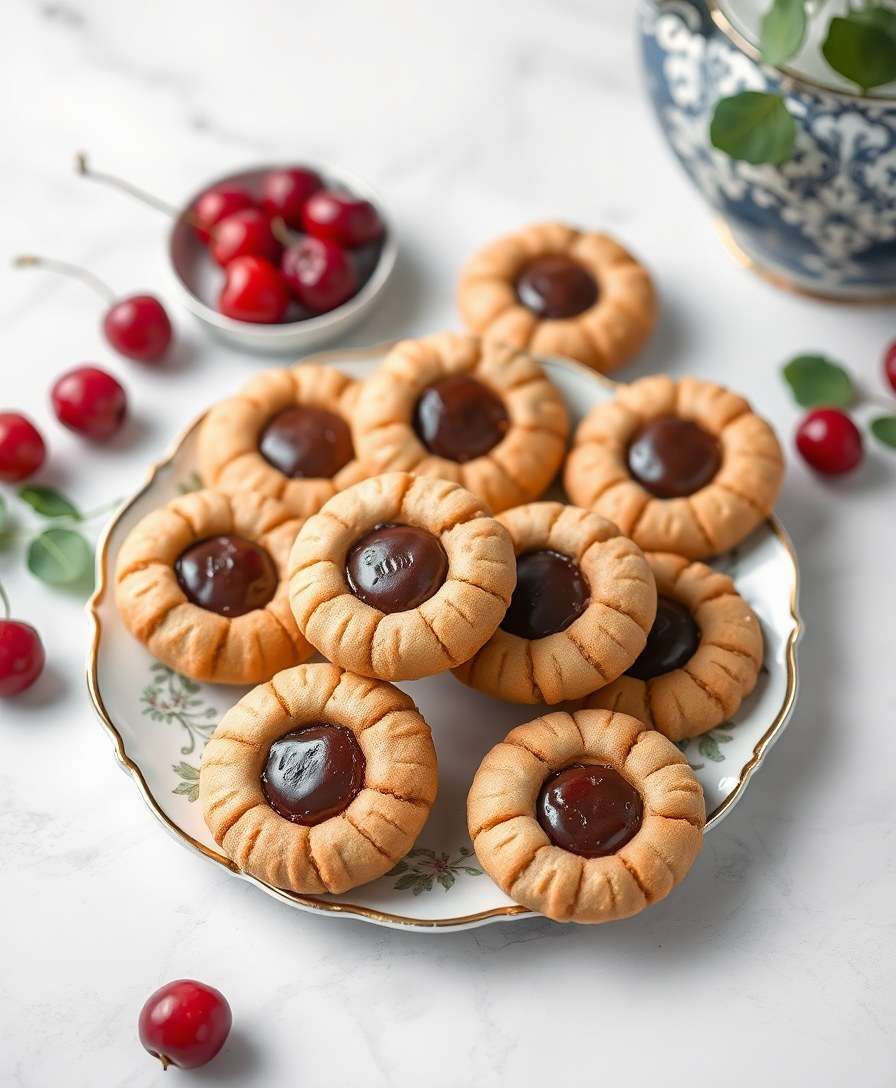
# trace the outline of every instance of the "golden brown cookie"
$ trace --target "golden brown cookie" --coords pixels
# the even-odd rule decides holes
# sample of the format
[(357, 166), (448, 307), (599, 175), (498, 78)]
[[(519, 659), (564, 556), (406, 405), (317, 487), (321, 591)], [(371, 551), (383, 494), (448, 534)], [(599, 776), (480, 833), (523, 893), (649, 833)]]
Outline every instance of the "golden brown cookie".
[(219, 403), (210, 410), (201, 424), (198, 442), (199, 473), (204, 483), (229, 493), (254, 492), (281, 500), (296, 515), (304, 517), (317, 511), (329, 497), (367, 475), (356, 457), (350, 427), (360, 387), (358, 382), (330, 367), (302, 364), (293, 367), (267, 370), (252, 378), (237, 395)]
[(290, 601), (300, 631), (326, 658), (359, 674), (392, 680), (414, 679), (444, 671), (472, 656), (495, 631), (509, 603), (515, 581), (514, 551), (507, 530), (486, 512), (480, 500), (456, 484), (440, 479), (392, 473), (365, 480), (330, 499), (318, 514), (308, 519), (296, 540), (290, 559)]
[(281, 503), (250, 492), (228, 496), (212, 489), (178, 497), (142, 519), (128, 535), (119, 553), (116, 568), (116, 601), (126, 627), (158, 659), (182, 674), (203, 681), (237, 684), (258, 683), (310, 656), (311, 649), (298, 630), (289, 608), (287, 579), (289, 551), (301, 524)]
[(594, 407), (579, 426), (565, 467), (564, 485), (573, 502), (607, 516), (646, 551), (672, 552), (694, 559), (720, 554), (740, 542), (771, 513), (784, 475), (783, 453), (771, 427), (751, 410), (748, 401), (716, 384), (688, 377), (677, 381), (663, 375), (620, 386), (614, 398)]
[(495, 512), (536, 498), (545, 490), (561, 466), (570, 427), (564, 400), (534, 359), (502, 346), (483, 347), (478, 338), (466, 334), (444, 333), (417, 340), (406, 340), (395, 346), (361, 391), (353, 431), (360, 456), (378, 472), (401, 470), (454, 481), (480, 497)]
[(607, 374), (623, 364), (641, 348), (655, 325), (658, 306), (655, 291), (648, 272), (629, 251), (605, 234), (578, 230), (558, 222), (538, 223), (494, 241), (475, 254), (463, 268), (457, 297), (464, 322), (488, 342), (504, 343), (543, 356), (568, 356)]
[(517, 582), (510, 607), (491, 639), (469, 660), (453, 671), (461, 681), (494, 697), (510, 702), (554, 704), (586, 694), (615, 679), (635, 660), (643, 648), (656, 611), (656, 593), (648, 565), (639, 548), (607, 520), (591, 512), (554, 502), (541, 502), (508, 510), (497, 518), (509, 530), (517, 560)]
[(224, 716), (207, 745), (201, 762), (199, 798), (205, 820), (216, 841), (241, 870), (273, 886), (303, 894), (340, 893), (384, 875), (408, 851), (425, 823), (437, 792), (437, 762), (429, 728), (409, 697), (388, 683), (361, 678), (326, 663), (290, 668), (250, 691)]
[(665, 897), (687, 874), (700, 849), (706, 814), (702, 789), (682, 754), (669, 740), (631, 716), (599, 710), (583, 710), (575, 713), (553, 712), (516, 728), (486, 754), (470, 788), (467, 807), (469, 830), (479, 862), (505, 893), (517, 902), (557, 921), (600, 923), (630, 916)]
[(586, 698), (585, 707), (610, 709), (633, 715), (674, 741), (708, 732), (732, 716), (756, 684), (763, 657), (763, 637), (757, 617), (737, 591), (731, 579), (703, 564), (670, 554), (651, 553), (646, 556), (656, 582), (659, 597), (657, 617), (643, 653), (625, 675)]

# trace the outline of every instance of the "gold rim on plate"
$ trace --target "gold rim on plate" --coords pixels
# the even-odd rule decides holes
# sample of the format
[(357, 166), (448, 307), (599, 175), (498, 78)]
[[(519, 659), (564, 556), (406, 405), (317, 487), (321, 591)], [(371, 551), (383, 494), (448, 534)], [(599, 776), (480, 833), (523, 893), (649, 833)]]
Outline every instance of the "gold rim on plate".
[[(409, 928), (432, 929), (462, 927), (476, 923), (534, 913), (526, 907), (515, 905), (494, 908), (469, 915), (434, 919), (419, 919), (354, 904), (301, 895), (277, 888), (242, 872), (231, 860), (189, 835), (168, 816), (157, 802), (140, 768), (127, 753), (123, 737), (110, 717), (100, 691), (98, 676), (98, 664), (102, 625), (99, 609), (107, 590), (107, 562), (111, 536), (121, 520), (152, 486), (159, 474), (175, 460), (182, 446), (204, 419), (205, 411), (186, 427), (163, 458), (150, 466), (143, 484), (115, 513), (101, 534), (97, 548), (97, 585), (85, 608), (91, 627), (86, 676), (90, 698), (101, 724), (111, 739), (117, 761), (133, 779), (149, 809), (165, 828), (186, 845), (283, 902), (317, 912), (324, 912)], [(783, 703), (769, 728), (757, 742), (749, 759), (740, 770), (737, 786), (707, 818), (706, 830), (710, 830), (737, 801), (792, 711), (797, 691), (796, 646), (803, 629), (798, 610), (799, 572), (794, 548), (789, 535), (773, 515), (766, 523), (790, 555), (794, 576), (790, 607), (793, 626), (786, 643), (787, 683)], [(328, 351), (307, 357), (301, 362), (312, 364), (332, 364), (347, 360), (372, 358), (386, 353), (396, 340), (364, 348)], [(612, 389), (617, 383), (574, 360), (552, 358), (552, 362)]]

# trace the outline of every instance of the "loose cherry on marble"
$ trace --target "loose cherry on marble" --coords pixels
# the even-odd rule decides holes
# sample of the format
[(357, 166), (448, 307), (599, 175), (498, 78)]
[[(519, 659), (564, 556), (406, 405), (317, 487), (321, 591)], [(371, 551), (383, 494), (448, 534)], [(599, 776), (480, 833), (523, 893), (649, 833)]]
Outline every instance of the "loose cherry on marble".
[(273, 234), (269, 217), (260, 208), (246, 208), (230, 215), (219, 221), (215, 227), (209, 248), (212, 257), (221, 267), (225, 267), (233, 260), (239, 257), (250, 256), (262, 257), (273, 262), (278, 262), (281, 251), (281, 244)]
[(849, 416), (836, 408), (819, 408), (808, 412), (796, 431), (796, 445), (801, 455), (812, 468), (825, 475), (842, 475), (855, 469), (863, 460), (863, 443), (861, 434)]
[(41, 435), (33, 424), (25, 417), (17, 413), (7, 412), (0, 412), (0, 482), (13, 483), (26, 479), (39, 469), (45, 460), (46, 448)]
[(310, 236), (304, 236), (286, 248), (281, 259), (281, 271), (289, 289), (297, 300), (310, 311), (320, 314), (333, 310), (351, 298), (358, 291), (358, 279), (352, 263), (345, 250), (331, 242)]
[(893, 392), (896, 393), (896, 341), (893, 341), (888, 347), (884, 357), (884, 369), (886, 378)]
[(323, 189), (314, 193), (306, 202), (302, 210), (302, 226), (307, 233), (339, 245), (351, 247), (363, 245), (378, 239), (383, 233), (383, 223), (373, 205), (369, 202), (346, 193)]
[(0, 697), (8, 697), (20, 694), (32, 685), (40, 675), (45, 665), (45, 652), (39, 635), (35, 628), (24, 622), (11, 619), (8, 598), (0, 585), (0, 682)]
[(212, 187), (201, 194), (193, 206), (194, 225), (198, 236), (204, 244), (210, 241), (212, 228), (228, 216), (245, 209), (253, 208), (257, 205), (250, 193), (243, 187), (234, 183), (223, 183)]
[(299, 167), (274, 169), (265, 174), (262, 183), (262, 207), (269, 216), (282, 218), (287, 225), (294, 228), (301, 228), (301, 214), (305, 203), (312, 194), (323, 187), (323, 183), (318, 174), (309, 168)]
[(173, 1065), (180, 1068), (189, 1069), (205, 1065), (217, 1055), (227, 1038), (232, 1024), (232, 1013), (226, 998), (216, 989), (194, 980), (183, 979), (170, 982), (153, 993), (144, 1004), (139, 1015), (138, 1026), (140, 1040), (145, 1049), (162, 1063), (163, 1068)]
[(76, 368), (63, 374), (52, 387), (51, 398), (55, 413), (60, 422), (73, 431), (95, 440), (105, 440), (119, 430), (126, 416), (127, 400), (125, 391), (119, 382), (109, 373), (97, 367), (86, 366)]
[(103, 319), (104, 334), (111, 346), (122, 355), (140, 362), (156, 362), (162, 358), (171, 344), (173, 333), (171, 322), (162, 303), (154, 295), (140, 294), (118, 297), (107, 284), (88, 270), (67, 262), (30, 255), (23, 255), (14, 260), (15, 266), (44, 268), (76, 278), (89, 285), (107, 301), (108, 307)]
[(279, 271), (272, 263), (258, 256), (243, 256), (236, 258), (228, 264), (225, 270), (225, 281), (218, 298), (218, 307), (221, 313), (232, 319), (255, 323), (275, 323), (283, 319), (289, 304), (289, 294), (283, 278)]

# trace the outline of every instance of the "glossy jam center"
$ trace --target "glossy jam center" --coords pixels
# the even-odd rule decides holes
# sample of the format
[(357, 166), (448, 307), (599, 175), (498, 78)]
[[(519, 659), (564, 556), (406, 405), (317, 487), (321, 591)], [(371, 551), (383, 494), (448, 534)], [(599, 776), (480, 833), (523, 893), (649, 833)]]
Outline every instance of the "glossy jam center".
[(175, 572), (179, 584), (189, 600), (200, 607), (227, 617), (235, 617), (263, 607), (274, 597), (279, 581), (278, 573), (271, 558), (265, 549), (241, 537), (229, 535), (219, 535), (199, 542), (184, 551), (175, 563)]
[(592, 275), (578, 262), (564, 255), (547, 255), (536, 259), (527, 264), (516, 281), (516, 291), (519, 301), (531, 311), (544, 318), (557, 319), (569, 318), (587, 310), (596, 302), (598, 295), (597, 283)]
[(264, 794), (272, 808), (285, 818), (303, 825), (312, 826), (339, 814), (347, 807), (363, 786), (366, 761), (354, 734), (342, 726), (320, 722), (305, 726), (282, 737), (271, 746), (261, 780)]
[(718, 472), (721, 462), (720, 448), (716, 438), (691, 421), (675, 416), (661, 416), (650, 421), (636, 434), (628, 450), (628, 465), (632, 476), (654, 495), (661, 498), (673, 498), (692, 494), (708, 484)]
[(463, 463), (485, 454), (502, 440), (510, 425), (509, 415), (502, 400), (483, 383), (466, 375), (452, 375), (425, 389), (419, 398), (415, 407), (413, 424), (416, 433), (426, 447), (437, 456)]
[(569, 557), (552, 550), (545, 549), (522, 554), (517, 560), (517, 583), (509, 607), (501, 624), (502, 629), (526, 639), (538, 639), (566, 629), (587, 607), (590, 595), (589, 586), (577, 563)]
[(346, 556), (346, 573), (349, 587), (356, 597), (385, 613), (408, 611), (417, 607), (436, 593), (447, 577), (448, 558), (439, 540), (428, 531), (408, 525), (385, 524), (376, 527), (357, 541)]
[(644, 805), (638, 791), (614, 769), (600, 765), (574, 765), (559, 772), (545, 782), (536, 803), (536, 815), (539, 823), (554, 845), (587, 858), (601, 857), (613, 854), (633, 838), (641, 826)]
[(627, 674), (638, 679), (647, 680), (682, 667), (689, 661), (699, 647), (701, 632), (689, 609), (678, 601), (660, 595), (657, 604), (657, 613), (644, 649), (631, 667), (627, 670)]
[(288, 478), (331, 478), (353, 459), (354, 451), (350, 428), (344, 419), (335, 413), (314, 406), (298, 406), (286, 410), (273, 417), (262, 432), (259, 442), (259, 450), (264, 458)]

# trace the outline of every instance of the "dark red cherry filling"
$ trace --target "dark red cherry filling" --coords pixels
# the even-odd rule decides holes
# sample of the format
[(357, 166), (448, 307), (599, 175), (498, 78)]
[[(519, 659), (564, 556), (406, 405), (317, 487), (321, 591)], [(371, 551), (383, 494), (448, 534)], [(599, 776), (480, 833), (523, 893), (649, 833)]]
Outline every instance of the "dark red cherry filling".
[(457, 374), (444, 379), (425, 389), (417, 401), (413, 422), (415, 431), (425, 446), (437, 456), (463, 464), (484, 455), (502, 440), (510, 425), (510, 418), (502, 399), (483, 383), (467, 375)]
[(671, 415), (656, 417), (646, 423), (635, 436), (628, 449), (628, 466), (632, 476), (650, 493), (664, 499), (690, 495), (707, 485), (717, 473), (721, 465), (721, 452), (717, 439), (692, 421)]
[(631, 676), (645, 681), (682, 667), (692, 658), (700, 643), (701, 632), (689, 609), (678, 601), (661, 595), (658, 599), (656, 618), (647, 638), (645, 648), (626, 673)]
[(175, 563), (175, 571), (178, 582), (188, 599), (199, 607), (232, 618), (263, 607), (273, 598), (280, 579), (272, 559), (265, 549), (241, 537), (230, 535), (219, 535), (196, 543), (182, 553)]
[(578, 262), (563, 254), (541, 256), (528, 263), (516, 280), (516, 294), (521, 303), (541, 318), (562, 319), (576, 316), (593, 306), (598, 297), (598, 286), (593, 276)]
[(544, 549), (520, 555), (517, 560), (517, 582), (509, 607), (501, 624), (501, 628), (524, 639), (539, 639), (566, 629), (587, 608), (590, 597), (589, 586), (578, 564), (567, 556), (549, 549)]
[(350, 428), (341, 416), (322, 408), (306, 405), (301, 405), (284, 411), (273, 417), (262, 432), (259, 442), (259, 450), (267, 461), (289, 478), (332, 478), (354, 458), (354, 451)]
[(262, 789), (270, 806), (285, 818), (302, 825), (313, 826), (343, 812), (363, 787), (366, 762), (364, 755), (352, 731), (342, 726), (315, 721), (283, 736), (271, 746), (261, 779)]
[(346, 561), (346, 573), (349, 587), (356, 597), (385, 613), (408, 611), (417, 607), (436, 593), (446, 579), (449, 565), (447, 556), (439, 540), (427, 531), (410, 525), (384, 524), (376, 527), (357, 541), (349, 551)]
[(577, 765), (559, 771), (545, 782), (536, 802), (536, 815), (539, 823), (553, 844), (563, 849), (587, 858), (596, 858), (614, 854), (635, 836), (641, 825), (643, 817), (643, 801), (637, 790), (613, 768), (601, 765)]

